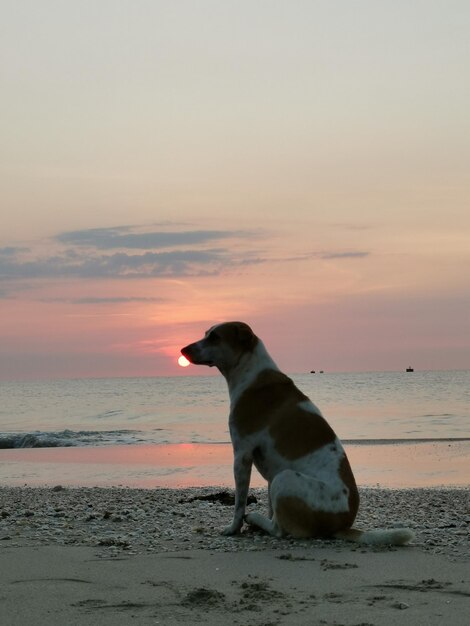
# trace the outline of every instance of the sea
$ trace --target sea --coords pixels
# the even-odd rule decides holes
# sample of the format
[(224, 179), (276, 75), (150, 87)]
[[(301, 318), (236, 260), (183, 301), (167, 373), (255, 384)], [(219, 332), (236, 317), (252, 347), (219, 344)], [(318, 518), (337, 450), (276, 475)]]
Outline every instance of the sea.
[[(0, 470), (0, 481), (17, 484), (28, 482), (28, 470), (18, 471), (20, 467), (34, 469), (35, 483), (57, 481), (56, 477), (49, 477), (39, 469), (73, 459), (72, 453), (53, 456), (13, 455), (12, 450), (66, 448), (89, 449), (88, 455), (74, 453), (81, 465), (104, 463), (105, 448), (127, 452), (128, 466), (137, 453), (142, 460), (147, 450), (178, 451), (177, 458), (168, 457), (168, 466), (181, 475), (178, 466), (182, 448), (193, 458), (192, 468), (204, 463), (209, 450), (227, 449), (227, 468), (231, 453), (227, 419), (229, 408), (226, 384), (222, 376), (197, 376), (60, 380), (44, 382), (0, 382), (0, 466), (15, 468), (14, 477)], [(416, 445), (421, 443), (451, 446), (453, 442), (463, 442), (459, 454), (465, 456), (470, 438), (470, 370), (438, 371), (292, 374), (295, 384), (317, 405), (343, 442), (352, 447), (369, 446), (371, 450), (388, 443)], [(113, 477), (127, 484), (144, 485), (145, 480), (130, 481), (125, 478), (128, 471)], [(201, 481), (193, 472), (194, 480)]]

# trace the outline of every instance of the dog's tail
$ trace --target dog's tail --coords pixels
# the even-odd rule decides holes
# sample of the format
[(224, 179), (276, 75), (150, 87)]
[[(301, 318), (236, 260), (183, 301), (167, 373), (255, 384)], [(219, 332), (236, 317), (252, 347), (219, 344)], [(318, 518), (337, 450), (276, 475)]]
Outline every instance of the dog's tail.
[(372, 545), (395, 545), (399, 546), (404, 545), (411, 541), (414, 537), (414, 533), (409, 529), (401, 528), (386, 530), (376, 530), (364, 531), (352, 528), (339, 531), (334, 534), (334, 537), (343, 540), (356, 542), (361, 544)]

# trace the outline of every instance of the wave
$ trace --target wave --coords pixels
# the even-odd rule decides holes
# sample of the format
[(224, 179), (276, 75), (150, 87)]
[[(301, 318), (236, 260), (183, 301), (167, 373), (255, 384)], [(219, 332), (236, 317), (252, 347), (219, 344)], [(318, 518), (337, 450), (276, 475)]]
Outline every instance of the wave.
[(145, 441), (145, 435), (142, 431), (122, 429), (124, 430), (102, 431), (74, 431), (66, 429), (58, 432), (42, 432), (38, 431), (30, 433), (0, 433), (0, 449), (65, 447), (130, 444), (141, 443)]
[[(64, 447), (83, 447), (142, 444), (190, 444), (230, 445), (230, 440), (213, 440), (193, 436), (188, 438), (172, 437), (170, 433), (166, 432), (166, 436), (162, 436), (164, 429), (157, 428), (147, 431), (126, 429), (103, 431), (75, 431), (67, 429), (59, 432), (44, 432), (38, 431), (27, 433), (0, 433), (0, 449), (39, 448)], [(372, 439), (368, 438), (342, 439), (342, 443), (347, 446), (399, 445), (404, 444), (439, 443), (453, 443), (470, 441), (469, 437), (447, 437), (443, 438), (435, 437), (424, 438), (390, 438)]]

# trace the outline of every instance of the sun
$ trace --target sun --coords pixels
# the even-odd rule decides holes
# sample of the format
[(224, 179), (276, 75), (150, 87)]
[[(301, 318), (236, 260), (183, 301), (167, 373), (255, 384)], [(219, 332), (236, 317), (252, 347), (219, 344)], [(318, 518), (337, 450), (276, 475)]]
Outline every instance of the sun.
[(182, 355), (178, 358), (178, 362), (179, 366), (184, 367), (186, 367), (190, 365), (190, 361), (185, 357)]

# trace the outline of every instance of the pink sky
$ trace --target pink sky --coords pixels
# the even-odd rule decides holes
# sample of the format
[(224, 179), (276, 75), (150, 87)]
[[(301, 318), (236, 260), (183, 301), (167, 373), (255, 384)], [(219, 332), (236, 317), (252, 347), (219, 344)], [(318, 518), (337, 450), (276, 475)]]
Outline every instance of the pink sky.
[(411, 363), (417, 369), (470, 368), (470, 117), (468, 28), (470, 5), (462, 0), (380, 3), (321, 2), (221, 3), (215, 1), (62, 3), (46, 0), (39, 6), (31, 1), (6, 3), (1, 49), (3, 139), (0, 148), (0, 380), (70, 377), (206, 374), (209, 370), (177, 367), (178, 348), (197, 338), (213, 323), (236, 318), (252, 324), (282, 368), (293, 373), (323, 368), (328, 371), (402, 370)]

